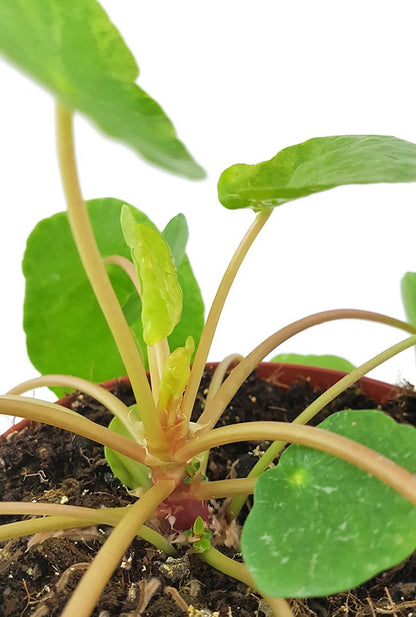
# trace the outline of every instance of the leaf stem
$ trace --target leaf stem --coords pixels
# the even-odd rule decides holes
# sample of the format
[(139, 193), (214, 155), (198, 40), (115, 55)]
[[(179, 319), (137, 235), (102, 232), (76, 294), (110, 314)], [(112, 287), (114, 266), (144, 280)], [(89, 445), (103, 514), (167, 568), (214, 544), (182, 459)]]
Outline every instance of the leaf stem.
[(233, 256), (227, 268), (221, 281), (214, 299), (205, 324), (197, 350), (191, 372), (189, 383), (185, 392), (182, 407), (184, 414), (189, 421), (209, 352), (222, 310), (230, 289), (243, 260), (252, 244), (267, 221), (271, 214), (272, 209), (268, 209), (257, 214), (254, 221), (245, 235)]
[[(80, 527), (94, 524), (116, 526), (126, 513), (126, 507), (112, 508), (103, 508), (95, 509), (78, 506), (49, 503), (29, 502), (1, 502), (0, 507), (0, 515), (26, 515), (47, 517), (20, 521), (0, 526), (0, 540), (3, 541), (12, 538), (20, 537), (46, 531), (55, 531)], [(177, 553), (175, 548), (160, 534), (147, 526), (143, 525), (139, 531), (138, 535), (172, 557)]]
[(160, 384), (164, 366), (170, 352), (168, 340), (166, 338), (152, 346), (147, 346), (149, 365), (149, 370), (151, 381), (154, 400), (157, 406), (158, 405), (160, 394)]
[(178, 460), (186, 461), (191, 459), (203, 451), (226, 444), (244, 441), (280, 440), (291, 443), (295, 443), (320, 450), (349, 462), (379, 479), (416, 505), (416, 475), (373, 450), (350, 439), (329, 431), (315, 427), (282, 422), (259, 421), (261, 422), (249, 422), (218, 428), (200, 436), (192, 439), (186, 444), (178, 448), (176, 455)]
[(67, 203), (69, 221), (74, 239), (81, 259), (92, 287), (106, 319), (122, 358), (134, 392), (150, 449), (155, 451), (164, 445), (164, 438), (145, 371), (137, 348), (108, 277), (96, 243), (80, 188), (76, 165), (74, 147), (72, 113), (57, 102), (56, 118), (58, 157), (64, 191)]
[(121, 559), (125, 551), (142, 525), (151, 515), (156, 508), (175, 488), (175, 482), (169, 480), (160, 482), (150, 489), (133, 505), (126, 509), (126, 513), (122, 520), (115, 528), (92, 562), (89, 568), (82, 578), (62, 612), (61, 617), (89, 617), (94, 609), (104, 588)]
[(344, 319), (358, 319), (383, 323), (416, 334), (416, 327), (404, 322), (379, 313), (354, 309), (334, 309), (313, 314), (298, 320), (274, 333), (261, 343), (235, 367), (213, 397), (207, 403), (204, 411), (197, 422), (201, 427), (200, 432), (206, 432), (214, 426), (230, 401), (245, 380), (263, 359), (278, 346), (295, 335), (313, 326), (335, 320)]
[(24, 418), (58, 427), (83, 436), (97, 442), (125, 455), (133, 460), (152, 466), (162, 464), (159, 460), (149, 454), (145, 448), (134, 441), (111, 430), (97, 424), (75, 412), (55, 404), (15, 395), (2, 395), (0, 399), (0, 414), (11, 415)]
[(224, 358), (217, 366), (211, 379), (206, 397), (206, 400), (210, 400), (216, 393), (220, 387), (223, 382), (225, 376), (231, 365), (236, 364), (244, 359), (240, 354), (231, 354)]
[(269, 605), (273, 613), (274, 617), (294, 617), (289, 605), (285, 599), (281, 598), (274, 598), (259, 591), (247, 568), (244, 564), (229, 558), (213, 547), (199, 555), (200, 559), (228, 576), (230, 576), (244, 583), (249, 587), (259, 592)]
[(141, 435), (137, 428), (135, 423), (131, 421), (129, 408), (119, 399), (107, 389), (82, 378), (66, 375), (44, 375), (39, 377), (28, 380), (12, 388), (7, 394), (19, 395), (29, 390), (41, 387), (66, 387), (74, 389), (87, 394), (102, 404), (115, 416), (120, 419), (131, 435), (139, 444), (141, 440)]
[[(153, 346), (147, 346), (149, 369), (153, 399), (157, 407), (159, 399), (160, 380), (165, 362), (170, 353), (168, 339), (164, 339)], [(118, 255), (114, 255), (104, 258), (104, 265), (116, 265), (125, 271), (131, 280), (140, 298), (141, 298), (141, 288), (139, 279), (134, 265), (130, 260)]]
[(201, 482), (193, 491), (194, 497), (198, 500), (203, 500), (218, 499), (227, 497), (231, 497), (235, 495), (242, 495), (246, 496), (253, 493), (256, 480), (256, 478), (237, 478), (235, 479), (231, 479), (205, 482)]

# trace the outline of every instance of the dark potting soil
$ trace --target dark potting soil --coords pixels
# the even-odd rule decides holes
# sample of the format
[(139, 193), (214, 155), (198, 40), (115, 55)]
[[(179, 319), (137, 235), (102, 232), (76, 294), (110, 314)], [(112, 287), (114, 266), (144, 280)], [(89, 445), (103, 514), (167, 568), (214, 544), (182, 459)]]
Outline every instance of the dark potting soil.
[[(268, 617), (270, 613), (261, 598), (238, 582), (209, 567), (188, 551), (175, 558), (170, 558), (140, 539), (135, 539), (123, 558), (93, 614), (94, 617), (184, 617)], [(43, 425), (31, 425), (18, 434), (14, 433), (0, 444), (1, 501), (33, 500), (96, 507), (124, 506), (134, 500), (112, 475), (103, 456), (102, 447), (82, 437)], [(0, 617), (58, 617), (83, 572), (105, 540), (110, 530), (104, 526), (55, 533), (41, 538), (22, 538), (0, 544)], [(316, 617), (393, 615), (401, 617), (416, 615), (416, 553), (402, 564), (351, 591), (324, 598), (290, 601), (294, 615)], [(253, 374), (234, 398), (219, 424), (259, 420), (290, 421), (318, 395), (307, 381), (287, 388), (263, 381)], [(266, 447), (265, 443), (237, 443), (213, 451), (208, 473), (211, 480), (244, 475), (254, 463), (259, 452)], [(386, 403), (382, 408), (397, 420), (416, 425), (416, 395), (409, 387), (398, 391), (395, 399)], [(375, 404), (352, 387), (318, 415), (314, 423), (318, 423), (331, 412), (346, 408), (374, 408)], [(73, 408), (99, 423), (107, 425), (110, 419), (107, 411), (87, 396), (77, 395)], [(116, 393), (129, 405), (133, 402), (129, 388), (121, 383)], [(205, 376), (195, 412), (196, 417), (203, 404), (205, 388), (209, 377)], [(18, 519), (2, 517), (2, 524)], [(231, 549), (221, 549), (238, 559)]]

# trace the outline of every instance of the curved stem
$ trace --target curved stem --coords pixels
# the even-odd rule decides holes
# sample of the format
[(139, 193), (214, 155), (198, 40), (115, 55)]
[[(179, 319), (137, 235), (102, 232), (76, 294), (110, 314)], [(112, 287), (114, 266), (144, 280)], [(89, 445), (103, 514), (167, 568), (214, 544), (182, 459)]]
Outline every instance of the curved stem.
[[(216, 368), (209, 384), (206, 400), (211, 399), (216, 393), (220, 387), (224, 379), (224, 377), (230, 366), (234, 363), (241, 361), (244, 357), (239, 354), (231, 354), (223, 359)], [(209, 460), (209, 452), (207, 451), (201, 458), (201, 464), (198, 475), (205, 475)]]
[(259, 345), (234, 368), (229, 376), (222, 385), (215, 396), (207, 402), (205, 409), (197, 422), (201, 427), (200, 432), (206, 432), (214, 426), (230, 401), (245, 380), (263, 359), (278, 346), (293, 336), (313, 326), (335, 320), (344, 319), (358, 319), (377, 322), (396, 327), (412, 333), (416, 333), (416, 327), (399, 320), (377, 313), (352, 309), (336, 309), (313, 314), (296, 321), (274, 333)]
[(102, 258), (104, 265), (115, 265), (121, 268), (127, 274), (134, 286), (139, 296), (141, 296), (141, 289), (139, 280), (133, 263), (128, 259), (122, 256), (118, 255), (113, 255)]
[(207, 400), (211, 399), (216, 393), (220, 387), (223, 382), (225, 376), (227, 372), (232, 364), (240, 362), (244, 358), (239, 354), (231, 354), (222, 360), (217, 366), (211, 379), (207, 394), (206, 399)]
[(141, 434), (137, 429), (136, 423), (131, 421), (129, 408), (119, 399), (113, 394), (105, 388), (82, 378), (64, 375), (45, 375), (24, 382), (12, 388), (7, 394), (14, 395), (19, 395), (29, 390), (41, 387), (66, 387), (74, 389), (89, 395), (103, 405), (115, 416), (121, 421), (135, 440), (140, 443), (141, 439)]
[(194, 497), (198, 500), (206, 500), (223, 498), (227, 497), (231, 497), (235, 495), (242, 495), (246, 496), (253, 493), (256, 480), (256, 478), (238, 478), (233, 479), (205, 482), (200, 483), (193, 491)]
[(77, 413), (55, 404), (15, 395), (2, 395), (0, 399), (0, 414), (11, 415), (55, 426), (80, 435), (106, 446), (134, 460), (151, 466), (162, 463), (149, 454), (145, 448), (132, 440), (97, 424)]
[[(93, 525), (108, 525), (113, 526), (117, 525), (126, 513), (126, 507), (112, 508), (103, 508), (95, 509), (78, 506), (33, 502), (1, 502), (0, 507), (0, 515), (19, 515), (42, 516), (47, 518), (30, 519), (0, 526), (0, 541), (48, 531), (55, 531)], [(143, 525), (139, 531), (138, 535), (172, 557), (177, 554), (176, 549), (160, 534), (147, 526)]]
[(227, 268), (221, 281), (214, 299), (205, 324), (192, 367), (190, 379), (184, 397), (182, 407), (188, 421), (189, 421), (195, 401), (209, 352), (218, 322), (227, 296), (237, 273), (245, 256), (259, 233), (271, 215), (272, 209), (260, 212), (256, 217), (255, 220), (244, 237), (233, 256)]
[[(160, 380), (163, 369), (166, 359), (170, 353), (168, 341), (165, 339), (155, 345), (147, 347), (150, 377), (153, 400), (157, 406), (159, 400)], [(134, 265), (130, 260), (118, 255), (113, 255), (103, 259), (105, 265), (116, 265), (125, 271), (131, 280), (140, 298), (141, 298), (141, 291), (140, 282)]]
[[(94, 509), (89, 507), (43, 502), (28, 502), (10, 501), (10, 502), (0, 502), (0, 515), (17, 515), (40, 516), (67, 516), (73, 518), (82, 518), (89, 521), (89, 523), (99, 523), (112, 525), (121, 518), (124, 512), (124, 508), (106, 508)], [(96, 520), (99, 515), (100, 521)], [(23, 521), (27, 523), (32, 521)]]
[[(248, 570), (244, 564), (229, 558), (216, 549), (212, 547), (209, 550), (199, 555), (200, 559), (228, 576), (230, 576), (244, 583), (253, 589), (257, 590), (257, 587)], [(258, 591), (263, 597), (269, 605), (273, 613), (274, 617), (294, 617), (289, 605), (285, 599), (281, 598), (273, 598)]]
[(204, 451), (221, 445), (243, 441), (282, 440), (291, 443), (295, 443), (317, 449), (342, 459), (369, 473), (391, 487), (416, 506), (416, 476), (404, 468), (373, 450), (359, 443), (340, 435), (317, 427), (297, 425), (292, 423), (263, 421), (265, 422), (249, 422), (215, 429), (206, 434), (194, 438), (179, 448), (176, 453), (178, 460), (187, 461)]
[(133, 505), (126, 509), (126, 513), (122, 520), (115, 528), (92, 562), (89, 568), (82, 578), (62, 612), (61, 617), (89, 617), (107, 583), (120, 561), (125, 551), (142, 525), (151, 515), (156, 508), (175, 488), (175, 481), (161, 481), (146, 492), (142, 498)]
[(74, 239), (81, 259), (94, 292), (103, 312), (122, 358), (134, 392), (144, 426), (150, 449), (156, 449), (165, 442), (146, 374), (137, 348), (108, 277), (96, 243), (80, 188), (75, 159), (72, 120), (72, 114), (58, 103), (56, 116), (58, 156), (63, 186), (67, 203), (69, 221)]

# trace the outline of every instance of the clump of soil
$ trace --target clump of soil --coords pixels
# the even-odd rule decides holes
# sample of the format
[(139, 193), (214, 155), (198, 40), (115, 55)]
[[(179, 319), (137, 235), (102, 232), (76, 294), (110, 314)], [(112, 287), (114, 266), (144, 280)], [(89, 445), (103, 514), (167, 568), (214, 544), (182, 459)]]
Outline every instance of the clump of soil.
[[(137, 537), (124, 556), (93, 613), (93, 617), (184, 617), (269, 617), (269, 610), (260, 597), (238, 582), (223, 575), (200, 561), (197, 556), (185, 551), (176, 558), (168, 557)], [(125, 506), (134, 500), (113, 476), (103, 456), (103, 447), (82, 437), (43, 425), (32, 424), (18, 434), (14, 433), (0, 444), (0, 496), (3, 501), (45, 501), (93, 507)], [(34, 542), (25, 537), (0, 544), (0, 617), (58, 617), (81, 576), (110, 532), (105, 526), (57, 533)], [(329, 597), (289, 601), (296, 617), (359, 617), (391, 614), (397, 617), (410, 617), (416, 608), (416, 553), (405, 562), (356, 589)], [(257, 420), (290, 421), (320, 394), (307, 381), (294, 384), (289, 388), (263, 381), (253, 373), (231, 402), (218, 425)], [(266, 443), (238, 443), (213, 450), (208, 471), (209, 480), (245, 475), (254, 463), (259, 452), (267, 447)], [(397, 420), (416, 425), (416, 396), (411, 388), (405, 388), (382, 408)], [(347, 408), (375, 408), (376, 404), (352, 387), (319, 414), (314, 423), (318, 423), (335, 411)], [(102, 406), (87, 396), (77, 395), (73, 404), (74, 409), (100, 424), (108, 425), (111, 416)], [(128, 404), (134, 403), (129, 387), (120, 382), (116, 394)], [(195, 411), (196, 418), (204, 404), (204, 392), (211, 375), (205, 374)], [(230, 549), (224, 549), (229, 556), (241, 558)], [(2, 524), (17, 519), (2, 517)]]

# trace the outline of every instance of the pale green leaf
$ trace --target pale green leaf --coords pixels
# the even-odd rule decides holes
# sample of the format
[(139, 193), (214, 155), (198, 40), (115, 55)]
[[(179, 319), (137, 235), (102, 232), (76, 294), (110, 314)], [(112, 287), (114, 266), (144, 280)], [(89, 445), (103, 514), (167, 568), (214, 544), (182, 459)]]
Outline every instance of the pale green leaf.
[(280, 205), (286, 202), (343, 185), (358, 184), (412, 182), (416, 181), (416, 145), (412, 143), (390, 136), (366, 135), (347, 135), (316, 138), (285, 148), (270, 160), (253, 165), (237, 164), (225, 170), (219, 179), (218, 192), (220, 202), (229, 209), (250, 207), (256, 210)]
[(180, 319), (182, 311), (182, 291), (178, 283), (175, 267), (169, 247), (159, 232), (146, 224), (137, 223), (128, 206), (124, 206), (121, 215), (121, 225), (126, 242), (130, 249), (135, 267), (140, 281), (141, 292), (143, 336), (147, 346), (155, 345), (168, 336)]

